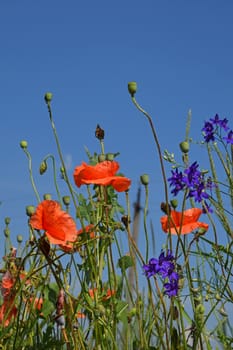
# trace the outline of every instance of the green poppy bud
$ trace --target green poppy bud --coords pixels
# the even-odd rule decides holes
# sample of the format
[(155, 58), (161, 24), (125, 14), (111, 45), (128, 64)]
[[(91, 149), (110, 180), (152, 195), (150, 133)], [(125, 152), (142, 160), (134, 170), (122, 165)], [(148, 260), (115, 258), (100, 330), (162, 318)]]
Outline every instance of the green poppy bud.
[(18, 236), (17, 234), (17, 242), (20, 243), (23, 241), (23, 236), (19, 234)]
[(178, 205), (178, 200), (176, 199), (172, 199), (170, 202), (171, 205), (173, 209), (176, 209)]
[(140, 176), (141, 183), (145, 186), (147, 186), (149, 183), (149, 175), (148, 174), (144, 174)]
[(44, 193), (43, 198), (45, 200), (51, 200), (52, 197), (51, 194), (47, 194), (49, 193), (45, 194)]
[(113, 159), (114, 161), (114, 154), (113, 153), (110, 153), (106, 154), (106, 160), (112, 161)]
[(199, 314), (204, 314), (205, 310), (205, 306), (202, 304), (198, 304), (200, 305), (197, 305), (196, 309), (196, 313)]
[(10, 231), (7, 227), (5, 230), (4, 228), (4, 233), (5, 237), (9, 237), (10, 235)]
[(42, 161), (40, 165), (39, 171), (40, 173), (40, 175), (42, 175), (46, 172), (47, 168), (47, 164), (46, 161)]
[(6, 217), (5, 220), (5, 224), (8, 225), (10, 224), (11, 218), (10, 217)]
[(135, 94), (137, 90), (137, 83), (135, 82), (129, 82), (128, 85), (128, 90), (132, 97), (134, 97)]
[(62, 200), (63, 200), (64, 205), (68, 206), (70, 203), (70, 196), (63, 196)]
[(51, 102), (52, 100), (53, 94), (51, 92), (47, 92), (44, 97), (45, 101), (47, 104)]
[(34, 213), (35, 211), (35, 207), (32, 205), (30, 205), (26, 207), (26, 212), (27, 216), (31, 217)]
[(101, 162), (105, 161), (106, 160), (106, 156), (104, 154), (100, 154), (99, 156), (98, 154), (98, 161)]
[(20, 146), (22, 149), (26, 149), (28, 145), (27, 141), (23, 140), (20, 142)]
[(189, 151), (189, 147), (190, 149), (189, 144), (187, 141), (184, 141), (179, 144), (180, 148), (183, 153), (188, 153)]

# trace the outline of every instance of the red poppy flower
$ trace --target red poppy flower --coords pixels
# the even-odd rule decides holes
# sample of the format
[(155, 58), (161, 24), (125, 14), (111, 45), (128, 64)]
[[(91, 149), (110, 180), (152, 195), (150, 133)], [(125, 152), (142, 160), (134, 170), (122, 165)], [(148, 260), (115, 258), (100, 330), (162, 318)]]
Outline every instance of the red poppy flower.
[(11, 291), (14, 285), (14, 280), (10, 272), (8, 271), (6, 271), (2, 278), (1, 287), (1, 292), (4, 299), (6, 299), (11, 296)]
[(87, 225), (84, 229), (82, 229), (78, 230), (77, 233), (79, 235), (85, 233), (89, 234), (89, 235), (91, 239), (95, 237), (95, 232), (93, 231), (94, 227), (94, 225), (92, 224)]
[(0, 321), (1, 325), (3, 323), (6, 328), (9, 324), (13, 316), (14, 318), (17, 314), (17, 309), (15, 305), (14, 304), (14, 298), (12, 298), (8, 300), (4, 300), (3, 304), (0, 307)]
[(169, 232), (172, 234), (177, 234), (177, 232), (181, 234), (186, 234), (191, 232), (197, 229), (202, 228), (206, 230), (207, 232), (208, 228), (208, 224), (202, 222), (198, 222), (198, 220), (201, 214), (202, 214), (202, 210), (198, 208), (190, 208), (192, 209), (185, 210), (183, 213), (172, 210), (170, 216), (171, 216), (170, 221), (168, 216), (165, 216), (161, 217), (160, 222), (161, 222), (163, 231), (168, 233)]
[(84, 184), (93, 184), (106, 186), (111, 185), (116, 191), (121, 192), (128, 190), (131, 184), (131, 180), (125, 177), (121, 176), (115, 176), (119, 168), (119, 164), (115, 161), (104, 161), (93, 165), (89, 165), (84, 162), (79, 166), (76, 167), (74, 171), (74, 180), (77, 186), (79, 187)]
[(74, 221), (68, 213), (62, 210), (58, 202), (51, 200), (43, 200), (38, 206), (35, 212), (30, 219), (30, 224), (32, 228), (40, 230), (40, 229), (44, 230), (47, 237), (52, 244), (57, 244), (68, 245), (68, 242), (74, 242), (77, 237), (77, 230), (76, 225)]

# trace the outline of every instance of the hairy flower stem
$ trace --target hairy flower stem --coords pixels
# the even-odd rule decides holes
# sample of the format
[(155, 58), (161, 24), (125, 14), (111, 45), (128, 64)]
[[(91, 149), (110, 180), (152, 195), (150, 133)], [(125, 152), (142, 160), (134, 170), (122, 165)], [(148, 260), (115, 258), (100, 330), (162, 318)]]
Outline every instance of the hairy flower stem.
[[(168, 189), (166, 177), (165, 169), (163, 161), (162, 153), (160, 145), (155, 129), (151, 116), (139, 105), (134, 96), (132, 96), (132, 101), (136, 107), (147, 119), (149, 123), (157, 149), (158, 152), (161, 169), (164, 186), (165, 199), (167, 211), (169, 210), (169, 202)], [(172, 241), (170, 237), (170, 249), (172, 249)]]
[(32, 187), (36, 196), (38, 203), (40, 203), (40, 197), (38, 191), (37, 191), (33, 176), (32, 169), (32, 159), (30, 154), (27, 149), (23, 149), (28, 159), (28, 163), (30, 176), (30, 180), (32, 185)]
[(48, 111), (51, 124), (55, 139), (58, 152), (59, 156), (63, 169), (66, 183), (67, 183), (72, 199), (76, 209), (76, 213), (79, 219), (82, 226), (82, 228), (84, 228), (84, 224), (82, 219), (79, 207), (76, 202), (72, 187), (68, 178), (68, 176), (65, 164), (62, 153), (59, 141), (57, 134), (55, 125), (53, 120), (52, 111), (51, 107), (50, 102), (47, 102)]

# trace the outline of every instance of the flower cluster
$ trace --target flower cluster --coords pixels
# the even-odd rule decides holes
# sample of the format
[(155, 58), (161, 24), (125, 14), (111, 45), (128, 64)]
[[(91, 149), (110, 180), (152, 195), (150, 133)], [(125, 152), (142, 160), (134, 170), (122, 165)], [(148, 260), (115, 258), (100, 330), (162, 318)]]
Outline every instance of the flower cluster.
[(226, 118), (222, 119), (220, 119), (218, 114), (216, 114), (214, 118), (210, 118), (209, 120), (205, 122), (204, 126), (202, 129), (204, 136), (205, 142), (209, 143), (211, 141), (215, 141), (216, 135), (218, 136), (221, 135), (222, 130), (224, 130), (227, 134), (228, 135), (223, 137), (223, 140), (227, 143), (233, 144), (233, 131), (229, 129), (228, 125), (228, 121)]
[(164, 293), (170, 297), (175, 296), (177, 296), (178, 292), (178, 288), (179, 275), (175, 270), (175, 266), (174, 261), (175, 259), (171, 252), (171, 251), (168, 250), (167, 254), (165, 255), (164, 251), (162, 251), (158, 259), (154, 258), (150, 259), (148, 264), (143, 265), (143, 267), (146, 277), (149, 278), (157, 274), (161, 276), (165, 281), (164, 286), (165, 289)]
[[(194, 198), (195, 202), (200, 202), (204, 201), (209, 198), (209, 194), (205, 191), (212, 189), (213, 185), (211, 180), (206, 181), (203, 173), (199, 170), (199, 166), (197, 162), (193, 163), (182, 172), (177, 169), (171, 171), (172, 175), (168, 180), (170, 183), (170, 187), (174, 187), (171, 192), (175, 197), (179, 192), (183, 190), (187, 190), (187, 197), (191, 197)], [(207, 204), (205, 202), (206, 206), (207, 208)]]

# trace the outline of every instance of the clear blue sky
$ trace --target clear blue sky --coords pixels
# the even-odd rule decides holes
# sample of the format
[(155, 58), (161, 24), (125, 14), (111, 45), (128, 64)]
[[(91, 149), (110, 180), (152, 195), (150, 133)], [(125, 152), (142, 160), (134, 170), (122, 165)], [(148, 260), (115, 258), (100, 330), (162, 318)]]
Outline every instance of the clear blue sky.
[[(150, 215), (156, 227), (160, 214), (159, 208), (162, 197), (160, 169), (152, 137), (147, 122), (133, 106), (127, 91), (127, 82), (133, 80), (138, 82), (137, 99), (153, 116), (162, 147), (174, 152), (179, 160), (179, 142), (183, 140), (185, 131), (185, 121), (188, 109), (192, 108), (192, 136), (199, 139), (204, 120), (218, 113), (232, 121), (233, 97), (233, 3), (229, 1), (162, 1), (152, 0), (116, 1), (34, 1), (3, 1), (0, 6), (0, 93), (1, 141), (0, 158), (1, 170), (0, 193), (0, 229), (4, 229), (4, 216), (12, 216), (12, 235), (27, 234), (25, 211), (25, 205), (36, 203), (29, 181), (26, 158), (18, 144), (23, 139), (27, 140), (33, 157), (34, 171), (38, 169), (41, 159), (48, 153), (57, 153), (43, 96), (47, 90), (54, 93), (53, 106), (54, 116), (63, 151), (67, 158), (72, 160), (70, 175), (76, 165), (87, 159), (84, 149), (85, 144), (91, 152), (100, 151), (94, 133), (97, 122), (105, 129), (106, 135), (105, 145), (108, 152), (121, 152), (119, 160), (123, 172), (132, 179), (131, 200), (134, 201), (140, 175), (147, 172), (151, 178)], [(42, 177), (37, 176), (39, 193), (52, 192), (49, 174)], [(205, 166), (202, 152), (193, 150), (200, 164)]]

